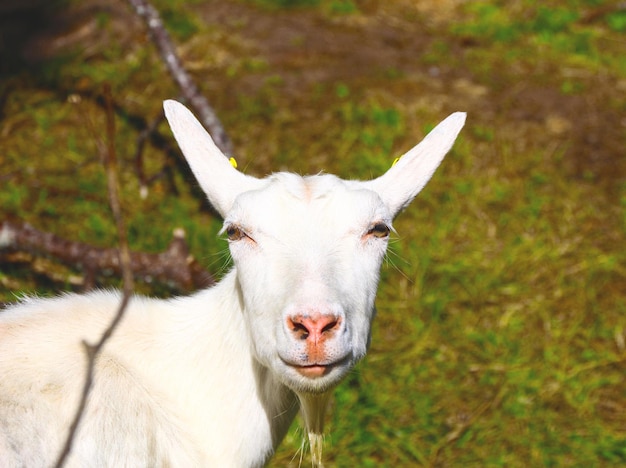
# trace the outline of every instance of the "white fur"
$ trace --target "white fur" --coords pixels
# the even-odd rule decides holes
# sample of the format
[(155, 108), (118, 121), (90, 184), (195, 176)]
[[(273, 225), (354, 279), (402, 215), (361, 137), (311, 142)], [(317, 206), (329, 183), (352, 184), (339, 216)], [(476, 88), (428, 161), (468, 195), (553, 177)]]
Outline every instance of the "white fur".
[[(166, 101), (166, 115), (182, 151), (213, 206), (224, 217), (235, 267), (216, 286), (189, 297), (167, 300), (133, 298), (118, 329), (97, 360), (95, 381), (67, 466), (180, 466), (251, 467), (264, 465), (284, 435), (300, 405), (317, 455), (328, 393), (367, 351), (380, 266), (387, 246), (387, 237), (371, 230), (378, 223), (391, 227), (391, 222), (426, 183), (454, 141), (464, 122), (465, 114), (453, 114), (383, 176), (370, 182), (345, 181), (331, 175), (303, 177), (282, 172), (260, 180), (234, 170), (190, 112), (179, 103)], [(50, 466), (59, 454), (80, 397), (86, 361), (81, 341), (96, 342), (111, 320), (121, 299), (116, 292), (94, 292), (83, 295), (70, 294), (51, 299), (28, 299), (0, 313), (0, 467)]]

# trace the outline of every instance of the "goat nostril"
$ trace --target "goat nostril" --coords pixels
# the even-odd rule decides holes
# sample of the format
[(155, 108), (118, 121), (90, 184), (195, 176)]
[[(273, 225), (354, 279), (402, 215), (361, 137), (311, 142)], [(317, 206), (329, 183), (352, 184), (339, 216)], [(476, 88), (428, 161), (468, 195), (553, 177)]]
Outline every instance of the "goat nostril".
[(329, 323), (325, 326), (322, 328), (321, 332), (322, 334), (332, 330), (338, 325), (338, 321), (336, 320)]
[(298, 338), (302, 340), (306, 340), (308, 337), (310, 332), (309, 331), (304, 324), (297, 322), (292, 321), (292, 330), (297, 337)]
[(287, 318), (288, 327), (296, 339), (303, 340), (312, 340), (316, 342), (321, 339), (328, 337), (339, 328), (341, 320), (339, 317), (332, 315), (298, 315)]

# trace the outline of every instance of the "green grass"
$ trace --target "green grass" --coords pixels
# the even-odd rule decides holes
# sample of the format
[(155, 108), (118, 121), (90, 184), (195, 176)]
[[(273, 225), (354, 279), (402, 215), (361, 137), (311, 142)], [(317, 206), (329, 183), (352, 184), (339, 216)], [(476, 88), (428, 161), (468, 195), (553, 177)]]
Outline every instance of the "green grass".
[[(322, 170), (350, 178), (369, 178), (380, 174), (450, 111), (467, 110), (469, 120), (457, 143), (425, 190), (395, 222), (397, 232), (383, 270), (370, 353), (335, 393), (328, 421), (327, 466), (558, 466), (622, 466), (626, 461), (626, 249), (626, 194), (623, 127), (625, 67), (623, 57), (623, 11), (608, 11), (589, 22), (584, 18), (609, 2), (521, 2), (468, 2), (425, 36), (422, 53), (414, 55), (418, 71), (395, 64), (380, 68), (394, 73), (342, 76), (313, 83), (293, 79), (295, 65), (274, 56), (268, 48), (254, 46), (244, 18), (218, 25), (203, 22), (202, 3), (161, 5), (170, 28), (234, 141), (241, 170), (258, 176), (282, 168), (310, 174)], [(171, 166), (174, 186), (163, 177), (151, 186), (149, 197), (142, 201), (132, 159), (138, 130), (131, 116), (143, 116), (150, 122), (160, 111), (160, 101), (178, 94), (149, 46), (112, 44), (87, 60), (75, 54), (60, 58), (46, 70), (5, 77), (4, 119), (0, 121), (2, 171), (1, 216), (19, 218), (64, 237), (104, 246), (116, 244), (100, 157), (105, 113), (91, 96), (100, 93), (103, 82), (111, 83), (116, 102), (126, 110), (116, 120), (124, 204), (132, 249), (163, 251), (176, 227), (185, 227), (193, 255), (215, 273), (225, 269), (224, 242), (216, 238), (221, 222), (209, 213), (188, 174), (169, 159), (162, 145), (148, 144), (145, 163), (149, 176)], [(396, 2), (298, 2), (299, 9), (287, 8), (287, 2), (261, 1), (240, 2), (260, 20), (276, 15), (314, 15), (319, 28), (331, 30), (344, 21), (354, 33), (371, 34), (370, 23), (391, 14), (401, 31), (405, 19), (392, 8)], [(23, 268), (0, 266), (0, 300), (10, 300), (19, 292), (50, 292), (60, 287)], [(303, 434), (295, 423), (270, 466), (297, 466)], [(553, 106), (528, 103), (514, 93), (529, 89), (555, 100)], [(580, 101), (592, 103), (597, 121), (567, 110)], [(442, 69), (440, 77), (421, 76), (434, 66)], [(594, 152), (579, 151), (588, 139), (594, 141)], [(606, 140), (598, 127), (618, 129)], [(111, 28), (112, 18), (102, 16), (99, 27)], [(557, 116), (566, 122), (565, 127), (549, 127)], [(158, 130), (174, 145), (164, 123)], [(407, 16), (429, 22), (419, 11)], [(611, 158), (604, 167), (598, 155)]]

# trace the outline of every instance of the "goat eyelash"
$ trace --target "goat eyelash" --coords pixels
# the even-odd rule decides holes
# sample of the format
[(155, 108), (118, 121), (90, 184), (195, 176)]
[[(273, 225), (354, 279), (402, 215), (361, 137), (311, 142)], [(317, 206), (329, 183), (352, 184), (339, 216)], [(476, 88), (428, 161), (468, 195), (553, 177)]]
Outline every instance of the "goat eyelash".
[(386, 223), (382, 222), (378, 222), (371, 225), (367, 232), (367, 235), (371, 235), (378, 238), (385, 238), (389, 236), (391, 229)]
[(242, 240), (247, 239), (254, 242), (254, 239), (242, 228), (236, 224), (226, 224), (220, 233), (226, 233), (227, 240), (230, 242), (236, 242)]

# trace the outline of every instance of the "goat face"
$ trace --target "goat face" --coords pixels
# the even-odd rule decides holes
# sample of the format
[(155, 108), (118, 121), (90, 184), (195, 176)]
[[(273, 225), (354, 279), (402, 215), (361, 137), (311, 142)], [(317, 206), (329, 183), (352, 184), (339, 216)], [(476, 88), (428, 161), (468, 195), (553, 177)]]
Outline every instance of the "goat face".
[(445, 120), (418, 145), (406, 154), (381, 177), (367, 182), (345, 181), (330, 175), (304, 177), (280, 172), (263, 180), (248, 176), (234, 169), (193, 115), (182, 105), (173, 101), (165, 101), (165, 113), (173, 132), (192, 170), (213, 206), (225, 219), (224, 230), (228, 236), (255, 357), (287, 385), (300, 394), (321, 393), (337, 383), (365, 353), (369, 339), (380, 266), (386, 249), (392, 219), (413, 199), (429, 179), (451, 146), (464, 123), (465, 114), (457, 113)]
[(282, 173), (270, 177), (263, 188), (240, 194), (226, 215), (224, 229), (228, 236), (256, 358), (275, 372), (284, 383), (298, 392), (321, 392), (338, 382), (353, 365), (365, 354), (368, 342), (380, 267), (386, 249), (391, 222), (390, 211), (375, 192), (329, 175), (306, 177)]

